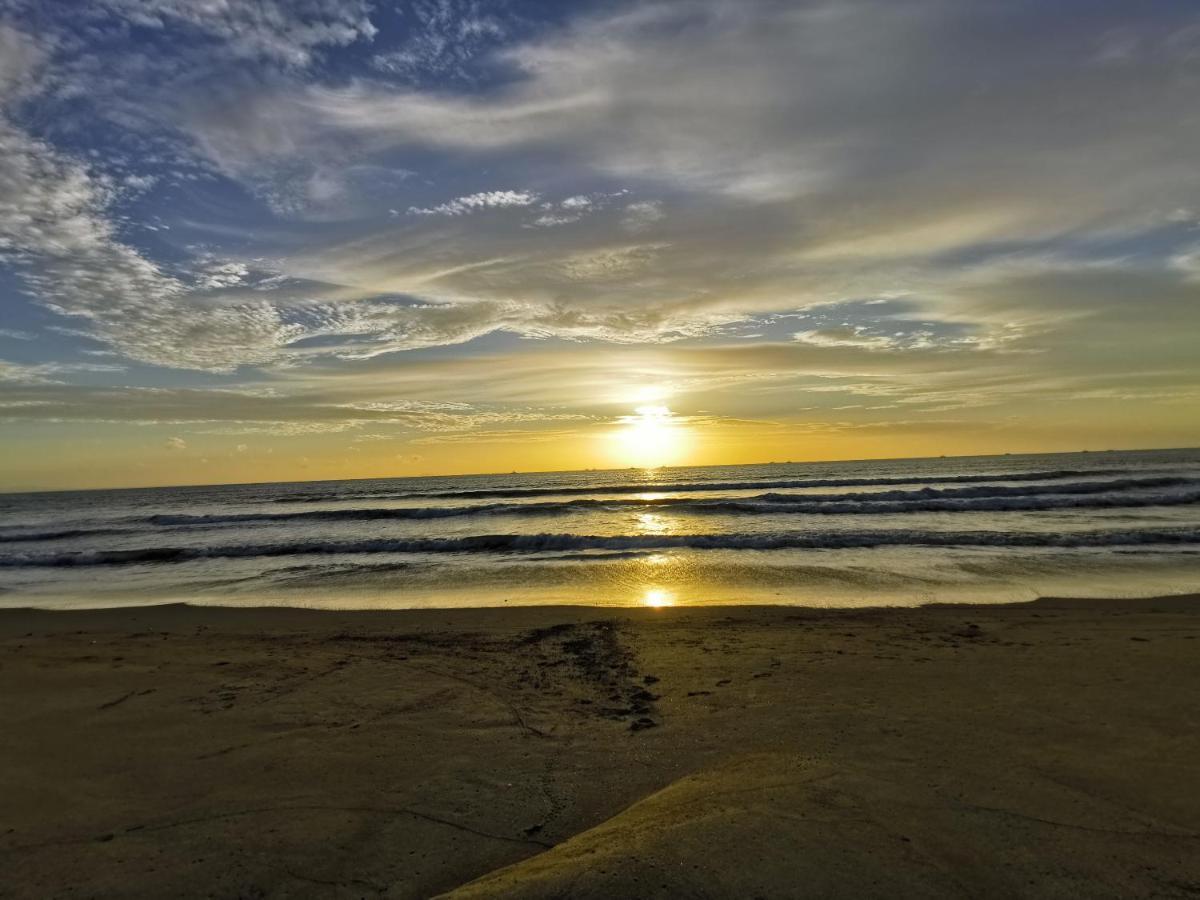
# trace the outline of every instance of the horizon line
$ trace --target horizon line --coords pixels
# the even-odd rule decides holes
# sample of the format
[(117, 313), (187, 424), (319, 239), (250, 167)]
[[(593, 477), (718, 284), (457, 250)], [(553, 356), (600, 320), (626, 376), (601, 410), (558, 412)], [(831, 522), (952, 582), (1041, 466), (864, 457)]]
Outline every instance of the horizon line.
[(980, 459), (1033, 456), (1063, 456), (1087, 454), (1200, 451), (1200, 446), (1182, 446), (1178, 447), (1136, 447), (1050, 451), (1004, 452), (985, 454), (950, 454), (935, 456), (912, 456), (803, 460), (775, 460), (741, 463), (647, 467), (631, 466), (623, 467), (480, 472), (433, 475), (404, 475), (351, 478), (334, 478), (241, 482), (200, 482), (179, 484), (129, 485), (114, 487), (70, 488), (34, 488), (0, 491), (0, 496), (117, 491), (168, 490), (183, 488), (211, 488), (244, 487), (289, 484), (318, 484), (389, 480), (416, 480), (440, 478), (480, 478), (510, 475), (522, 476), (603, 472), (640, 471), (644, 472), (685, 469), (704, 469), (775, 465), (815, 465), (869, 462), (953, 459)]

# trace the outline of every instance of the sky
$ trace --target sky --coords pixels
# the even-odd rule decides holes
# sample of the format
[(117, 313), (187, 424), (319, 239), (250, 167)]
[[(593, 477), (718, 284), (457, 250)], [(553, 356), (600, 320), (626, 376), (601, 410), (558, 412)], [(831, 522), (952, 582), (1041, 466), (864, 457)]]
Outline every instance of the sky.
[(1200, 8), (1191, 0), (698, 0), (581, 2), (518, 0), (0, 0), (0, 491), (641, 466), (1200, 445)]

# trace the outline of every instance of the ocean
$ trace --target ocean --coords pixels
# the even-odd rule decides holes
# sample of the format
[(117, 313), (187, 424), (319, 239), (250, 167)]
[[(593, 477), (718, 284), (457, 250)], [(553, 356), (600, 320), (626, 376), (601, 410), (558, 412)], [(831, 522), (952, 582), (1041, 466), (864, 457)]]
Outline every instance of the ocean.
[(1006, 602), (1043, 596), (1133, 596), (1200, 591), (1200, 450), (1166, 450), (492, 475), (36, 493), (0, 495), (0, 606), (99, 607), (176, 602), (345, 608), (405, 608), (540, 604), (651, 605), (773, 603), (827, 606), (912, 605), (935, 601)]

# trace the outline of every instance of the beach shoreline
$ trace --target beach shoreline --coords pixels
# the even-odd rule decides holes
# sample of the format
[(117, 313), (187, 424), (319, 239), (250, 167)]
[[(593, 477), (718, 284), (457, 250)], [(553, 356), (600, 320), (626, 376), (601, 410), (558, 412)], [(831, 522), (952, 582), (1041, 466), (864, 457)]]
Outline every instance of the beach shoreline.
[(0, 896), (427, 896), (456, 889), (463, 896), (795, 895), (801, 883), (810, 895), (1191, 896), (1200, 884), (1200, 718), (1200, 595), (1128, 600), (1044, 599), (1029, 603), (857, 608), (746, 606), (657, 608), (564, 606), (358, 611), (170, 605), (92, 610), (0, 609), (0, 795), (0, 857), (5, 873)]

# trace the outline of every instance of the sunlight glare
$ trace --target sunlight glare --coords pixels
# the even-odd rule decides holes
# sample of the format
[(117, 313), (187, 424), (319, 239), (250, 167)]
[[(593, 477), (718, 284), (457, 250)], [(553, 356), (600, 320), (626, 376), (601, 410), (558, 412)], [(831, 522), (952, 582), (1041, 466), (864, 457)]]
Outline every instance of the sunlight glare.
[(635, 408), (635, 414), (621, 417), (619, 430), (615, 434), (618, 455), (626, 465), (650, 469), (681, 463), (686, 450), (687, 432), (668, 407), (660, 405), (643, 405)]
[(675, 600), (671, 592), (660, 588), (647, 588), (644, 592), (642, 599), (643, 605), (655, 608), (674, 606)]

